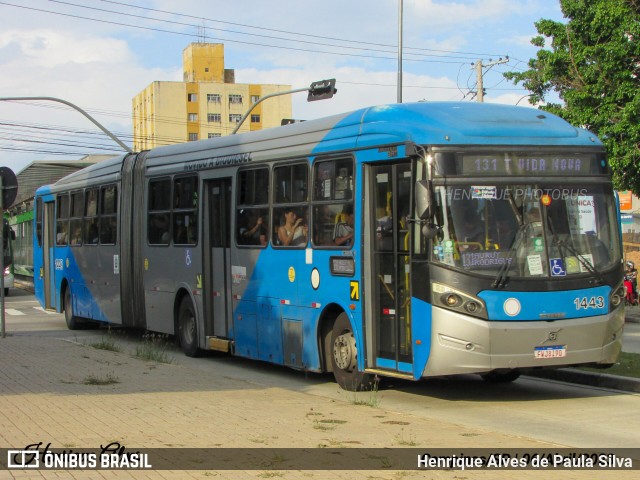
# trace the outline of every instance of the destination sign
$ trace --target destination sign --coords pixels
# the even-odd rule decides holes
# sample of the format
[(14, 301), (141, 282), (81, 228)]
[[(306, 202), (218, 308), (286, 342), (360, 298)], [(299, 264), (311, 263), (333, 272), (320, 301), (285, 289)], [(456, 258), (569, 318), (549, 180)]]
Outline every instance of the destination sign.
[(541, 175), (587, 175), (601, 172), (600, 160), (593, 154), (527, 154), (510, 153), (506, 154), (483, 154), (461, 155), (457, 157), (457, 173), (464, 175)]

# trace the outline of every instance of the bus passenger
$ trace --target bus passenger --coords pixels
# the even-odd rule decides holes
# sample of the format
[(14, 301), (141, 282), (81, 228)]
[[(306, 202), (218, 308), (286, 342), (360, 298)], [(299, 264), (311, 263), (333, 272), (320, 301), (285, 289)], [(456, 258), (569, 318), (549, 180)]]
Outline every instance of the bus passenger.
[(68, 240), (67, 235), (67, 230), (66, 225), (62, 224), (58, 224), (58, 231), (56, 237), (56, 244), (59, 245), (66, 245)]
[(349, 204), (344, 206), (342, 213), (343, 213), (343, 222), (337, 223), (334, 235), (334, 244), (338, 246), (349, 246), (353, 243), (354, 229), (354, 214), (352, 205)]
[(241, 244), (250, 245), (259, 245), (263, 246), (267, 244), (267, 228), (262, 215), (258, 216), (253, 212), (250, 211), (247, 215), (246, 225), (240, 228), (240, 232)]
[(71, 241), (71, 245), (81, 245), (82, 241), (82, 229), (78, 226), (74, 231)]
[(285, 223), (278, 230), (278, 237), (282, 246), (301, 246), (307, 244), (308, 226), (304, 224), (304, 218), (298, 216), (293, 208), (290, 207), (285, 209), (284, 214)]

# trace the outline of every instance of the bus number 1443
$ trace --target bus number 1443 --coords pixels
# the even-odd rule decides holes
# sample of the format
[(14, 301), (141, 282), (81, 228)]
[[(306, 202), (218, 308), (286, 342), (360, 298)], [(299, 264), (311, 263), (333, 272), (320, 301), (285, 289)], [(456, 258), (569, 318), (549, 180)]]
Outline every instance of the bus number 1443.
[(604, 297), (600, 296), (596, 296), (589, 298), (586, 297), (578, 298), (574, 298), (574, 303), (576, 307), (576, 310), (584, 309), (597, 308), (604, 308)]

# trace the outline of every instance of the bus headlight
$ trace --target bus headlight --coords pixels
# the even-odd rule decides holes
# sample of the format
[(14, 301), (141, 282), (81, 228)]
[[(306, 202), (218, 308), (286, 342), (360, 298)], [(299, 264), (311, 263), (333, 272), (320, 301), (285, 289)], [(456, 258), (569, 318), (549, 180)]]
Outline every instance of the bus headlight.
[(448, 285), (432, 282), (433, 300), (434, 306), (439, 306), (451, 310), (481, 318), (488, 319), (485, 303), (481, 299), (472, 295), (452, 288)]

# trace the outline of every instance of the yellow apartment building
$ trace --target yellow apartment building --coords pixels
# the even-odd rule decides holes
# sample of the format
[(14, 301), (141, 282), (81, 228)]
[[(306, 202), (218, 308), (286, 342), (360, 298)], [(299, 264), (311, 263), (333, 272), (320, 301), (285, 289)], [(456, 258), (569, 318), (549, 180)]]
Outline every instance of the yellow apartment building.
[[(183, 81), (154, 81), (133, 98), (133, 119), (134, 151), (140, 151), (164, 145), (229, 135), (236, 127), (237, 123), (254, 102), (260, 97), (281, 91), (291, 90), (291, 85), (261, 84), (236, 84), (234, 70), (224, 68), (224, 44), (193, 43), (183, 50)], [(291, 95), (283, 95), (268, 99), (257, 106), (243, 123), (238, 133), (279, 126), (283, 118), (292, 118)]]

